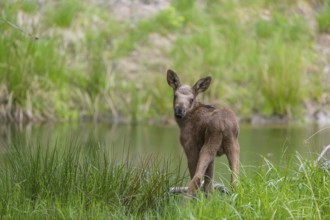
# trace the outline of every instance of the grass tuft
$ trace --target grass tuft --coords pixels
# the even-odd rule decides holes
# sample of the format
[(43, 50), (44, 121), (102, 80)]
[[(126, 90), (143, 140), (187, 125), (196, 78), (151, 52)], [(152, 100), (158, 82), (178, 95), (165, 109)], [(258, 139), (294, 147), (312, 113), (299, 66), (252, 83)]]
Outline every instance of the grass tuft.
[(330, 4), (327, 2), (325, 2), (323, 7), (321, 11), (318, 15), (317, 18), (318, 28), (320, 32), (329, 32), (330, 30)]
[(67, 1), (61, 0), (57, 2), (56, 3), (56, 4), (52, 6), (47, 9), (47, 18), (46, 23), (49, 25), (54, 25), (58, 27), (65, 28), (66, 28), (70, 27), (73, 22), (76, 18), (79, 12), (81, 12), (83, 8), (79, 1), (74, 0), (72, 1)]
[(199, 219), (203, 218), (270, 219), (304, 218), (309, 219), (326, 219), (330, 217), (330, 199), (329, 172), (328, 167), (315, 167), (313, 161), (307, 160), (298, 154), (281, 165), (275, 165), (265, 157), (260, 167), (243, 167), (240, 179), (240, 185), (229, 195), (214, 191), (211, 195), (206, 196), (199, 192), (196, 198), (191, 200), (185, 205), (183, 195), (170, 195), (168, 191), (170, 187), (183, 185), (183, 179), (177, 171), (168, 169), (173, 161), (152, 157), (131, 157), (118, 161), (91, 137), (84, 146), (77, 141), (66, 141), (62, 140), (52, 145), (44, 145), (29, 143), (22, 138), (9, 146), (0, 166), (0, 218), (18, 219), (23, 218), (43, 219), (64, 218), (91, 218), (95, 219), (118, 218), (136, 218), (185, 219), (190, 218)]
[(95, 214), (105, 216), (115, 211), (124, 216), (141, 215), (151, 210), (159, 210), (169, 199), (168, 190), (172, 184), (179, 184), (179, 179), (175, 174), (168, 170), (168, 162), (151, 157), (137, 163), (129, 160), (120, 162), (111, 157), (94, 143), (89, 146), (82, 146), (75, 142), (71, 142), (68, 146), (62, 146), (59, 142), (53, 146), (28, 145), (24, 146), (19, 143), (9, 146), (11, 150), (0, 170), (1, 187), (0, 214), (1, 218), (20, 218), (24, 217), (35, 218), (52, 218), (52, 215), (68, 218), (74, 213), (78, 216), (91, 217)]

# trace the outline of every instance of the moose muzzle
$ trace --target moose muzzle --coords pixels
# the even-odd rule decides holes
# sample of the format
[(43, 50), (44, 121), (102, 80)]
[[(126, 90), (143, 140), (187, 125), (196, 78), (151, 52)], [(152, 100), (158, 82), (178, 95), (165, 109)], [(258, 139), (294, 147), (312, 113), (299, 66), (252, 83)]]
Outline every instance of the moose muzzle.
[(175, 117), (178, 118), (183, 118), (185, 116), (186, 112), (184, 108), (180, 107), (176, 107), (174, 110)]

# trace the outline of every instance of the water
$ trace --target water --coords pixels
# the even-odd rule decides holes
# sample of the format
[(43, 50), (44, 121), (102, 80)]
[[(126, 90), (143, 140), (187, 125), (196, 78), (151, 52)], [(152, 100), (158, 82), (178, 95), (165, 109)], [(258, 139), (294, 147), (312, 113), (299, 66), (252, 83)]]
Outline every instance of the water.
[[(80, 124), (58, 124), (32, 125), (24, 127), (20, 127), (12, 125), (0, 125), (0, 156), (4, 156), (10, 150), (8, 146), (18, 138), (23, 139), (27, 142), (37, 145), (46, 146), (56, 142), (60, 143), (64, 141), (68, 143), (74, 141), (88, 146), (91, 141), (99, 147), (109, 148), (116, 159), (125, 160), (128, 154), (135, 159), (143, 158), (151, 155), (158, 158), (169, 158), (172, 166), (176, 166), (181, 160), (183, 169), (186, 169), (186, 163), (183, 151), (178, 141), (179, 131), (176, 125), (167, 126), (163, 125), (135, 125), (137, 126), (124, 125), (96, 124), (82, 123)], [(301, 155), (309, 159), (316, 158), (324, 146), (330, 144), (330, 128), (319, 127), (311, 125), (299, 126), (259, 126), (241, 125), (239, 140), (241, 148), (241, 164), (246, 167), (261, 165), (264, 156), (274, 164), (279, 164), (284, 163), (298, 152)], [(228, 174), (227, 161), (224, 156), (216, 160), (216, 176), (224, 176), (227, 180)]]

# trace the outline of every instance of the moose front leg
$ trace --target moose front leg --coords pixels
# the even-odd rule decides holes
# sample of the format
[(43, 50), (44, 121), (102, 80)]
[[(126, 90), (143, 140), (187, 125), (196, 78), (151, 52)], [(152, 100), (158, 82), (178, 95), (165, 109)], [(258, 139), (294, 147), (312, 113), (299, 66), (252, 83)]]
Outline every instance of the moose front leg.
[(202, 189), (205, 193), (209, 193), (213, 188), (213, 184), (212, 179), (213, 181), (214, 164), (214, 159), (209, 165), (206, 170), (204, 177), (204, 184), (202, 185)]
[[(190, 177), (192, 180), (195, 174), (198, 162), (199, 156), (199, 154), (197, 150), (192, 150), (194, 151), (190, 151), (186, 152), (187, 159), (188, 163), (188, 166)], [(192, 149), (194, 149), (193, 147)]]
[[(187, 193), (189, 196), (193, 196), (195, 193), (197, 188), (201, 186), (201, 181), (204, 176), (206, 173), (206, 171), (211, 164), (212, 169), (208, 170), (212, 172), (212, 176), (208, 176), (213, 178), (213, 163), (216, 153), (213, 149), (208, 146), (203, 146), (199, 154), (199, 157), (197, 166), (196, 171), (190, 183), (188, 188)], [(208, 179), (206, 183), (204, 183), (208, 186), (209, 186), (209, 182), (213, 180), (206, 178)]]

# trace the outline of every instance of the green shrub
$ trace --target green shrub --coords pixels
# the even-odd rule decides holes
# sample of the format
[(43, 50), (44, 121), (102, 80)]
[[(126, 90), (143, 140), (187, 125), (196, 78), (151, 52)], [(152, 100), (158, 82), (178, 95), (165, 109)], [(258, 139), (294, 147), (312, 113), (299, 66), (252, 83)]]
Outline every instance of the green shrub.
[(46, 12), (45, 16), (47, 25), (53, 25), (64, 28), (70, 27), (71, 25), (78, 15), (82, 10), (82, 5), (79, 1), (71, 0), (69, 1), (61, 0), (58, 2), (54, 4), (56, 5), (49, 5), (49, 7)]
[(39, 10), (38, 2), (34, 0), (22, 0), (24, 1), (20, 1), (20, 8), (26, 13), (32, 14), (36, 12), (37, 12), (38, 8)]
[(275, 39), (268, 49), (268, 57), (259, 63), (265, 63), (259, 73), (259, 85), (261, 89), (261, 94), (264, 98), (265, 109), (271, 110), (271, 114), (285, 115), (291, 112), (302, 99), (302, 82), (303, 74), (301, 54), (299, 49), (294, 47), (290, 47), (290, 45), (282, 45), (277, 41)]
[(319, 13), (317, 16), (317, 20), (318, 26), (320, 32), (329, 32), (330, 28), (330, 4), (328, 3), (326, 3), (323, 7), (323, 8)]

